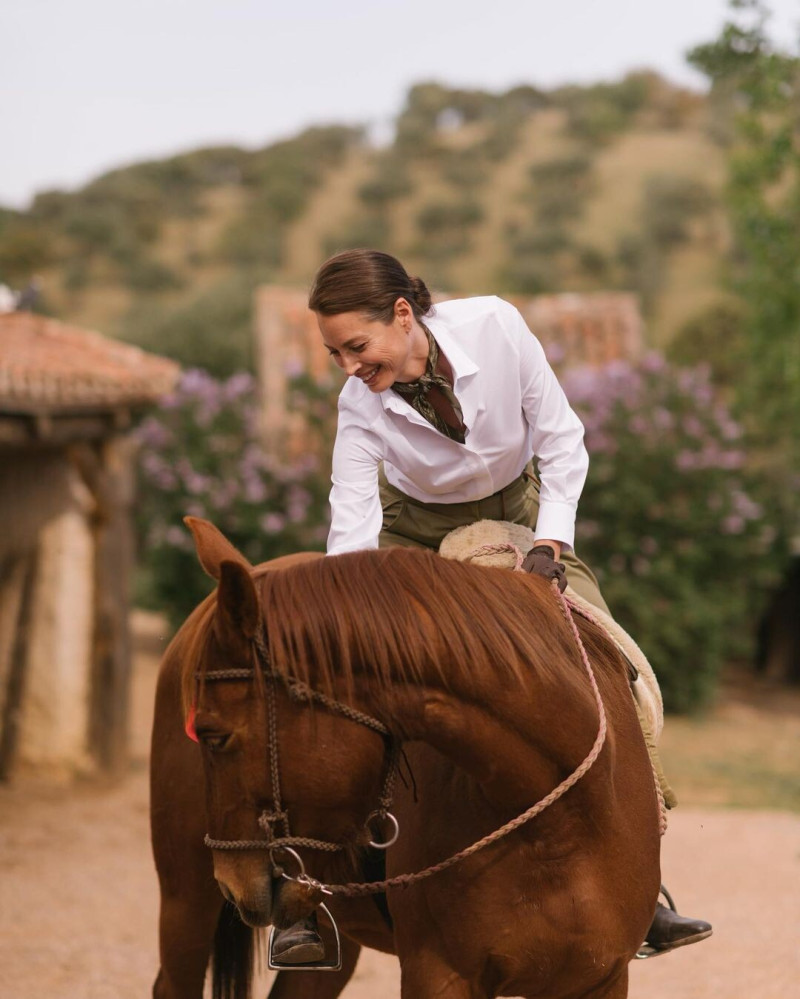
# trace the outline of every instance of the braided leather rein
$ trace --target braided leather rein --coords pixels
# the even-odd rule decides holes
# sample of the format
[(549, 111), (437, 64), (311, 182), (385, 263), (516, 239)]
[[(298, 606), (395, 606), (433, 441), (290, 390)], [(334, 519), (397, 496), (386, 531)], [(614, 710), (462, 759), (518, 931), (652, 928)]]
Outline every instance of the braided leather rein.
[[(286, 874), (281, 865), (272, 860), (274, 869), (285, 878), (318, 889), (325, 894), (346, 897), (356, 897), (385, 892), (389, 888), (410, 886), (451, 867), (521, 827), (557, 801), (587, 773), (599, 756), (607, 736), (607, 719), (604, 705), (595, 675), (571, 612), (570, 603), (559, 590), (555, 579), (552, 588), (576, 643), (597, 705), (599, 720), (598, 732), (589, 753), (573, 772), (546, 796), (512, 820), (448, 858), (415, 873), (397, 875), (380, 881), (328, 884), (308, 876), (300, 859), (292, 848), (297, 846), (330, 851), (344, 848), (344, 844), (333, 844), (318, 840), (291, 836), (288, 830), (288, 818), (280, 806), (274, 685), (279, 679), (285, 683), (292, 699), (300, 701), (313, 701), (391, 738), (390, 759), (379, 809), (367, 818), (388, 816), (394, 820), (396, 840), (397, 823), (388, 811), (401, 744), (382, 723), (359, 710), (330, 698), (301, 682), (270, 669), (268, 650), (261, 634), (257, 634), (255, 647), (264, 676), (273, 682), (268, 685), (270, 721), (270, 750), (274, 797), (274, 812), (261, 815), (259, 825), (271, 836), (273, 821), (284, 823), (285, 836), (263, 840), (216, 840), (206, 835), (205, 844), (213, 849), (249, 849), (286, 850), (298, 861), (301, 872), (297, 877)], [(213, 670), (203, 675), (206, 680), (232, 680), (253, 678), (256, 669)], [(495, 550), (512, 546), (491, 546)], [(473, 554), (484, 554), (480, 548)]]
[[(273, 793), (273, 811), (263, 811), (258, 819), (258, 825), (266, 835), (266, 839), (248, 840), (226, 840), (214, 838), (207, 834), (204, 838), (205, 845), (215, 850), (235, 850), (264, 849), (269, 851), (290, 850), (293, 854), (295, 846), (331, 852), (343, 850), (347, 844), (291, 835), (288, 811), (282, 807), (282, 802), (277, 725), (277, 682), (283, 682), (291, 699), (297, 702), (318, 703), (331, 711), (381, 734), (388, 742), (387, 760), (383, 784), (377, 808), (371, 812), (366, 821), (367, 828), (372, 820), (390, 818), (397, 831), (397, 822), (389, 811), (391, 805), (401, 746), (399, 742), (382, 722), (366, 713), (311, 688), (301, 681), (284, 675), (271, 668), (268, 646), (260, 629), (254, 639), (254, 657), (256, 665), (249, 667), (212, 670), (196, 674), (199, 681), (232, 681), (253, 679), (258, 668), (267, 681), (266, 688), (270, 769)], [(382, 849), (389, 844), (370, 843)], [(276, 835), (276, 827), (280, 827), (282, 835)], [(277, 868), (281, 866), (273, 860), (273, 866)]]

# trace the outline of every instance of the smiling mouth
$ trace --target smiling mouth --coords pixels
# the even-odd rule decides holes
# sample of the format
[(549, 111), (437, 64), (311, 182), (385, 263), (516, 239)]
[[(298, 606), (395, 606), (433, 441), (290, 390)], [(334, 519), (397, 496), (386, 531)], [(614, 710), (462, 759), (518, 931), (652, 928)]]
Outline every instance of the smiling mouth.
[(374, 381), (378, 374), (380, 369), (380, 365), (377, 365), (365, 373), (359, 375), (359, 377), (365, 385), (369, 385)]

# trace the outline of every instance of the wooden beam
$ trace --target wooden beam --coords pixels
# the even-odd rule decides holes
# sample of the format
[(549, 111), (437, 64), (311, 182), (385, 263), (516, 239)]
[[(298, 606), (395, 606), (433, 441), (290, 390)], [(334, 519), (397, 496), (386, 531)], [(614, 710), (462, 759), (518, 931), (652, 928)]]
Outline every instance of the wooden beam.
[(42, 444), (49, 446), (68, 444), (77, 441), (102, 439), (130, 427), (132, 420), (130, 407), (115, 407), (102, 412), (88, 413), (52, 412), (30, 412), (18, 413), (0, 412), (0, 445), (15, 447)]

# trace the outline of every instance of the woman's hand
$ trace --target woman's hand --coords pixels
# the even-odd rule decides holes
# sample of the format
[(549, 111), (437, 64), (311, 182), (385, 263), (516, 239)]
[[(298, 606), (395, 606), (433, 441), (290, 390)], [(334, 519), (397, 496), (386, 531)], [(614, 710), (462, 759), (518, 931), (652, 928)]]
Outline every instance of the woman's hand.
[(554, 561), (560, 559), (562, 547), (561, 542), (555, 540), (534, 538), (534, 548), (537, 548), (541, 546), (548, 546), (552, 549)]
[[(527, 554), (522, 564), (523, 571), (540, 575), (549, 580), (557, 579), (559, 590), (563, 593), (567, 585), (564, 564), (556, 560), (556, 552), (553, 545), (558, 543), (549, 541), (543, 542), (539, 540)], [(560, 544), (558, 546), (560, 555)]]

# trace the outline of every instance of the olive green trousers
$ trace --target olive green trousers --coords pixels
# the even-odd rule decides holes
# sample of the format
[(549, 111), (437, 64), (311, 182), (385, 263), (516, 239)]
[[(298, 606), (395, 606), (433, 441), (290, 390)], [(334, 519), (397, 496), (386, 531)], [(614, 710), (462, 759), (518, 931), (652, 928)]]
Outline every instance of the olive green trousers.
[[(425, 503), (410, 497), (388, 483), (384, 476), (380, 475), (380, 493), (384, 522), (379, 537), (379, 547), (419, 547), (437, 550), (445, 536), (454, 529), (483, 520), (507, 521), (535, 529), (539, 510), (539, 483), (528, 466), (519, 478), (503, 489), (479, 501), (450, 504)], [(581, 597), (611, 616), (594, 574), (572, 551), (561, 552), (559, 560), (564, 564), (568, 583)], [(654, 736), (634, 697), (648, 752), (668, 807), (674, 807), (677, 800), (664, 772), (657, 749)]]
[[(527, 468), (519, 478), (503, 489), (481, 500), (454, 504), (423, 503), (406, 495), (391, 485), (381, 475), (380, 492), (383, 514), (383, 524), (379, 539), (379, 547), (422, 547), (437, 550), (445, 536), (454, 529), (483, 520), (507, 521), (535, 529), (539, 510), (539, 482)], [(571, 551), (561, 552), (560, 561), (564, 563), (568, 582), (579, 595), (610, 615), (593, 572)]]

